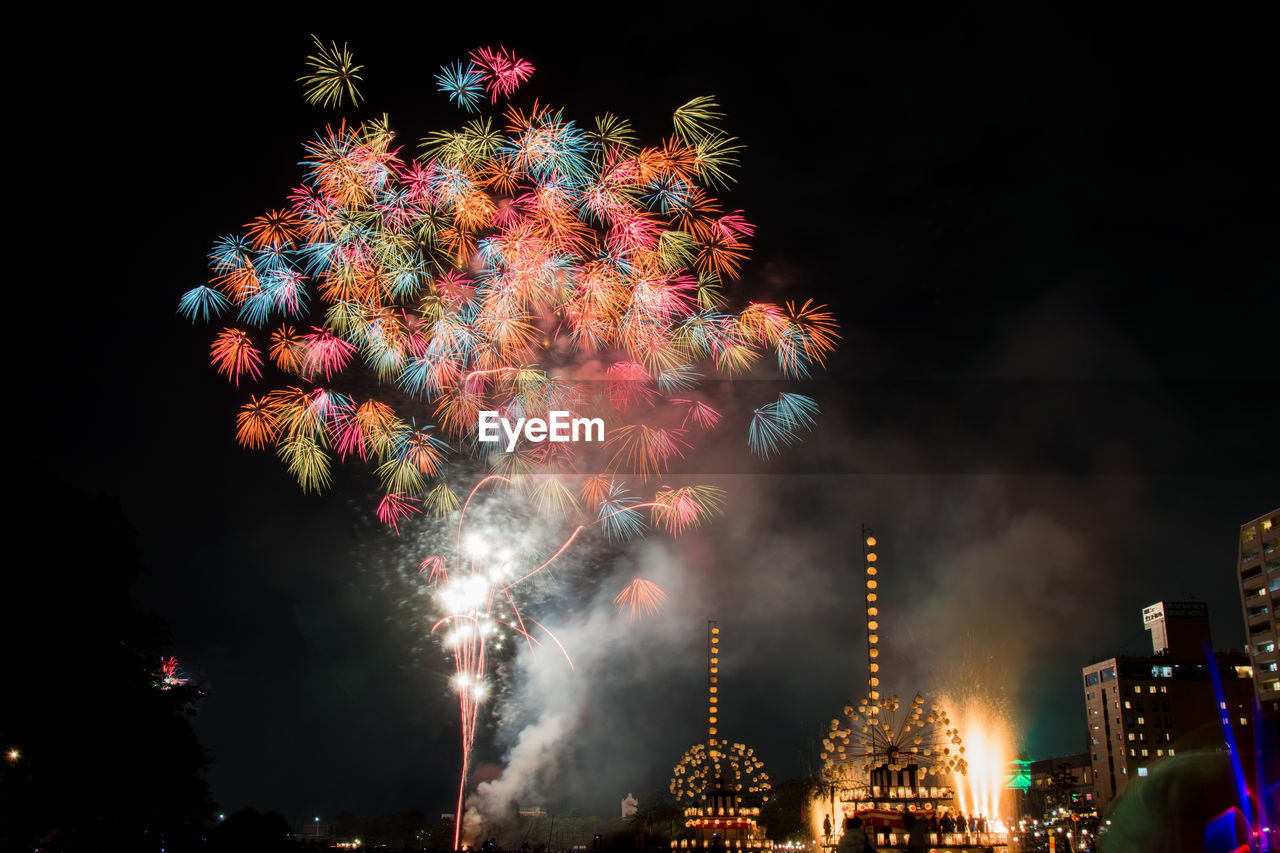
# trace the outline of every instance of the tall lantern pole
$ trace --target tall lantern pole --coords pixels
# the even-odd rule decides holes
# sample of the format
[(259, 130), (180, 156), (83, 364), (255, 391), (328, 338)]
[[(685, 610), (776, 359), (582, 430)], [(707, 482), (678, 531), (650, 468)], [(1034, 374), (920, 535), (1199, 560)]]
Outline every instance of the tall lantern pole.
[(719, 632), (718, 623), (714, 620), (708, 620), (708, 668), (707, 679), (708, 739), (707, 743), (709, 755), (715, 768), (716, 777), (720, 775), (718, 739), (718, 674), (719, 652)]
[(879, 685), (878, 643), (879, 639), (877, 578), (878, 572), (877, 564), (878, 556), (875, 550), (877, 542), (872, 530), (864, 523), (861, 527), (865, 580), (865, 607), (868, 647), (868, 696), (873, 706), (878, 706), (880, 698)]

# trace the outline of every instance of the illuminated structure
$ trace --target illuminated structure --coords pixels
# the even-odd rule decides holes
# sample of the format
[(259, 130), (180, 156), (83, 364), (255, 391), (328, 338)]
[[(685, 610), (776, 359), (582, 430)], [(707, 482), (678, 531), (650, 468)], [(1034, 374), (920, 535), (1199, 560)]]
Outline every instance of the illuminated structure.
[(1086, 752), (1064, 756), (1047, 758), (1025, 763), (1027, 786), (1026, 792), (1029, 808), (1022, 812), (1023, 816), (1042, 820), (1047, 818), (1053, 807), (1062, 807), (1074, 812), (1093, 810), (1097, 802), (1093, 784), (1093, 770), (1090, 754)]
[(762, 762), (751, 749), (740, 743), (728, 744), (719, 737), (720, 698), (719, 693), (719, 629), (716, 621), (708, 621), (707, 715), (707, 740), (688, 749), (673, 770), (670, 791), (680, 800), (697, 799), (700, 803), (684, 808), (685, 826), (694, 830), (695, 839), (672, 840), (672, 847), (717, 850), (765, 850), (773, 848), (764, 828), (757, 823), (761, 805), (769, 799), (770, 783)]
[[(938, 824), (930, 835), (931, 847), (1001, 846), (1006, 842), (994, 819), (988, 831), (942, 831), (941, 818), (960, 813), (953, 781), (966, 774), (969, 765), (960, 733), (945, 710), (917, 695), (907, 704), (896, 696), (882, 697), (879, 656), (880, 622), (878, 595), (880, 569), (876, 538), (864, 524), (862, 528), (864, 589), (868, 648), (867, 694), (861, 701), (844, 707), (844, 720), (834, 718), (822, 745), (823, 779), (838, 819), (834, 827), (838, 833), (844, 817), (860, 816), (864, 830), (874, 834), (875, 848), (905, 846), (908, 816)], [(826, 840), (834, 845), (836, 836)]]
[(1280, 711), (1280, 651), (1277, 647), (1280, 636), (1280, 618), (1276, 615), (1280, 604), (1280, 508), (1241, 526), (1237, 564), (1237, 578), (1240, 591), (1256, 694), (1264, 710), (1275, 716)]
[[(1238, 653), (1213, 653), (1213, 660), (1224, 694), (1217, 698), (1206, 650), (1211, 649), (1207, 606), (1201, 602), (1159, 602), (1143, 609), (1144, 626), (1151, 633), (1153, 648), (1151, 656), (1115, 656), (1082, 668), (1093, 782), (1099, 811), (1104, 810), (1137, 778), (1147, 776), (1152, 763), (1191, 749), (1226, 751), (1223, 723), (1235, 730), (1235, 740), (1247, 744), (1253, 741), (1253, 679), (1248, 657)], [(1248, 749), (1240, 751), (1247, 778), (1252, 778), (1252, 755)]]

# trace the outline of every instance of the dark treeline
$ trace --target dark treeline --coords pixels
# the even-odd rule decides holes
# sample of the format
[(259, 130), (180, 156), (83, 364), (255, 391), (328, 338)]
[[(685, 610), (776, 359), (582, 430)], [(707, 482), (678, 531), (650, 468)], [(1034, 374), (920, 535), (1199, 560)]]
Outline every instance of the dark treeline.
[(143, 568), (132, 530), (113, 500), (85, 496), (21, 468), (10, 475), (10, 492), (19, 496), (11, 517), (11, 558), (4, 576), (2, 660), (6, 699), (0, 705), (0, 743), (5, 751), (0, 773), (0, 848), (7, 850), (88, 851), (104, 850), (183, 851), (197, 846), (212, 817), (213, 802), (203, 774), (209, 761), (190, 724), (200, 692), (194, 684), (164, 683), (161, 666), (170, 642), (169, 628), (160, 616), (138, 609), (129, 590)]

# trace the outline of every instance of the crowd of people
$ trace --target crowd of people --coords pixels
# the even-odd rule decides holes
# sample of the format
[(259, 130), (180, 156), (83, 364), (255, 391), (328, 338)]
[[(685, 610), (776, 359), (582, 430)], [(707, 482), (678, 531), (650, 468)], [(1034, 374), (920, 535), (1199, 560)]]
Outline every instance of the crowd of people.
[[(894, 835), (905, 836), (907, 853), (928, 850), (931, 846), (964, 843), (968, 835), (980, 835), (988, 832), (988, 820), (984, 814), (967, 816), (960, 812), (947, 810), (940, 813), (931, 811), (926, 814), (906, 813), (904, 832), (895, 832)], [(869, 825), (864, 828), (860, 817), (846, 817), (843, 833), (834, 853), (875, 853), (877, 843), (886, 844), (890, 830)]]

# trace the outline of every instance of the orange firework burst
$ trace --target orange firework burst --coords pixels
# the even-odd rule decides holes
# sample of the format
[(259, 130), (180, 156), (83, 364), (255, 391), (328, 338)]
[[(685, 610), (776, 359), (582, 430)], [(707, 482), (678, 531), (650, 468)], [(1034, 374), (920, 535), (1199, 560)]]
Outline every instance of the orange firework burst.
[(665, 592), (656, 584), (651, 581), (641, 578), (636, 578), (612, 600), (618, 607), (619, 613), (630, 607), (630, 619), (634, 621), (645, 616), (656, 616), (660, 610), (663, 603), (667, 598)]

